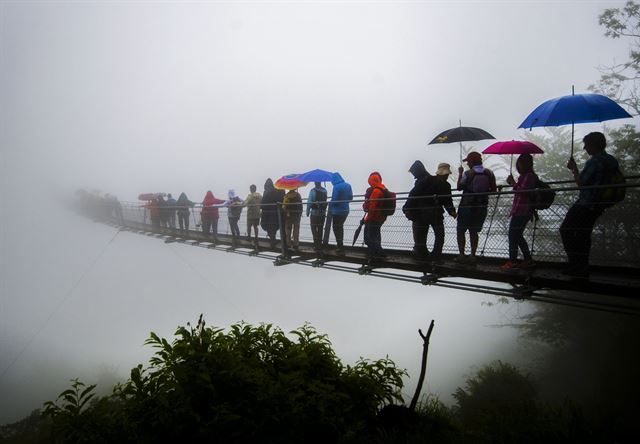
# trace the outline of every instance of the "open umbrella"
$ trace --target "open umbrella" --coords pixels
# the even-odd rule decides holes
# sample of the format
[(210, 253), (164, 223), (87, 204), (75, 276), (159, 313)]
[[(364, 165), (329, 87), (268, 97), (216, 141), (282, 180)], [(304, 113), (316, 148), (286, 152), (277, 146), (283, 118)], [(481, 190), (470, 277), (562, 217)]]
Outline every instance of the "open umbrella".
[(476, 141), (490, 139), (494, 139), (496, 138), (486, 131), (479, 128), (471, 127), (463, 127), (460, 120), (460, 126), (446, 130), (437, 135), (429, 144), (451, 143), (458, 142), (460, 143), (460, 159), (462, 160), (462, 141)]
[(571, 156), (573, 155), (574, 123), (591, 123), (633, 117), (609, 97), (598, 94), (572, 94), (548, 100), (541, 104), (528, 115), (518, 128), (526, 128), (552, 126), (572, 125), (571, 150)]
[(145, 201), (152, 200), (160, 196), (164, 197), (165, 195), (166, 197), (166, 193), (143, 193), (138, 196), (139, 201), (140, 200), (144, 200)]
[(513, 140), (509, 141), (501, 141), (494, 143), (481, 152), (484, 154), (511, 154), (511, 160), (510, 173), (512, 173), (513, 157), (514, 154), (542, 154), (545, 152), (536, 145), (528, 141), (518, 141)]
[(304, 182), (327, 182), (331, 181), (333, 173), (325, 170), (319, 169), (316, 169), (303, 173), (299, 175), (298, 179)]
[(276, 189), (282, 189), (287, 190), (296, 189), (307, 185), (307, 182), (300, 180), (300, 174), (291, 174), (287, 175), (281, 177), (281, 178), (277, 179), (274, 185)]

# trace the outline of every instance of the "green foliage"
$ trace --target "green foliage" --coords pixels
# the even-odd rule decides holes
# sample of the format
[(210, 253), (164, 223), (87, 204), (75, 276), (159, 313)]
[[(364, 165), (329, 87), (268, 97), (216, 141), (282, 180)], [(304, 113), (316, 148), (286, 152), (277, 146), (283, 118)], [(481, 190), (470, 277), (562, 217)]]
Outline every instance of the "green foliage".
[(164, 441), (187, 442), (202, 439), (212, 442), (347, 442), (365, 433), (384, 403), (401, 402), (402, 377), (406, 374), (387, 358), (375, 361), (360, 360), (353, 366), (344, 366), (336, 356), (326, 335), (319, 334), (308, 324), (292, 332), (293, 340), (271, 324), (251, 325), (243, 323), (232, 325), (226, 334), (221, 328), (207, 327), (201, 315), (196, 326), (178, 327), (173, 343), (152, 333), (146, 343), (157, 349), (147, 368), (140, 365), (132, 369), (129, 381), (115, 387), (112, 395), (88, 404), (94, 386), (86, 387), (77, 380), (60, 397), (62, 404), (46, 403), (45, 414), (53, 420), (55, 437), (62, 442), (108, 441), (121, 442), (159, 442)]
[(472, 377), (467, 380), (464, 388), (458, 388), (453, 395), (458, 403), (454, 410), (462, 432), (460, 442), (487, 443), (591, 442), (599, 442), (576, 407), (569, 403), (558, 405), (550, 405), (540, 402), (537, 398), (537, 390), (530, 376), (524, 375), (513, 365), (497, 361), (482, 368)]
[(640, 114), (640, 91), (636, 82), (640, 77), (640, 5), (632, 1), (627, 1), (622, 8), (607, 8), (599, 17), (599, 24), (605, 28), (605, 36), (615, 39), (623, 38), (628, 41), (629, 47), (628, 61), (608, 66), (600, 67), (601, 76), (597, 84), (589, 86), (591, 90), (608, 96), (627, 107), (633, 113)]
[[(561, 181), (572, 180), (573, 178), (570, 172), (566, 167), (571, 151), (571, 131), (570, 127), (565, 126), (561, 127), (545, 127), (542, 132), (524, 131), (522, 135), (524, 139), (529, 141), (540, 147), (544, 152), (544, 154), (534, 156), (534, 168), (537, 174), (545, 181)], [(579, 165), (583, 165), (586, 160), (586, 158), (582, 145), (579, 141), (574, 141), (574, 158)]]

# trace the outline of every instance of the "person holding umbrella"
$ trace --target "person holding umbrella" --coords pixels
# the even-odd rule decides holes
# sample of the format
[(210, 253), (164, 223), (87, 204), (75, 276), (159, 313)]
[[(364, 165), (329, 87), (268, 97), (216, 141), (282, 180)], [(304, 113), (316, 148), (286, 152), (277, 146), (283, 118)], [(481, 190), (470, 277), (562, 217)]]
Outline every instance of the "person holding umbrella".
[[(510, 271), (518, 268), (523, 269), (535, 266), (524, 233), (527, 223), (531, 220), (534, 215), (534, 207), (532, 203), (533, 193), (528, 191), (536, 189), (537, 177), (534, 172), (533, 165), (533, 155), (526, 153), (520, 155), (516, 162), (516, 169), (519, 174), (517, 183), (511, 174), (506, 179), (507, 183), (512, 186), (515, 193), (513, 199), (512, 208), (509, 215), (511, 219), (508, 232), (509, 260), (500, 267), (502, 271)], [(517, 262), (518, 252), (519, 248), (522, 252), (524, 260), (519, 263)]]
[[(591, 245), (591, 234), (597, 220), (603, 213), (608, 204), (599, 199), (599, 189), (580, 189), (578, 200), (568, 211), (560, 228), (560, 233), (565, 251), (568, 258), (568, 268), (562, 272), (570, 276), (581, 278), (589, 278), (589, 257)], [(571, 170), (576, 184), (580, 187), (587, 187), (607, 184), (619, 170), (619, 165), (617, 160), (605, 151), (606, 141), (604, 134), (600, 132), (592, 132), (583, 137), (584, 150), (591, 156), (580, 173), (575, 161), (572, 156), (567, 163), (567, 168)]]
[(310, 191), (307, 200), (307, 206), (306, 213), (307, 217), (310, 217), (310, 224), (315, 250), (320, 251), (322, 247), (323, 229), (326, 215), (327, 203), (327, 190), (322, 186), (321, 182), (314, 182), (315, 186)]
[(298, 193), (297, 189), (293, 188), (285, 195), (282, 203), (285, 225), (285, 244), (294, 250), (298, 250), (299, 246), (299, 233), (301, 217), (303, 212), (303, 207), (301, 195)]

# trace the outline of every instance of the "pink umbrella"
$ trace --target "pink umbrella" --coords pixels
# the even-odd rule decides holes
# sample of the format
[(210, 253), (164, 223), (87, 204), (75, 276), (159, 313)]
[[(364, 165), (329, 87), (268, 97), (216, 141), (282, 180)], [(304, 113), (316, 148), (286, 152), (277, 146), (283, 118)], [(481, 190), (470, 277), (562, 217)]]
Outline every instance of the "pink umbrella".
[(484, 154), (511, 154), (511, 161), (510, 172), (512, 172), (513, 156), (515, 154), (542, 154), (545, 152), (536, 145), (527, 141), (519, 141), (513, 140), (509, 141), (502, 141), (494, 143), (481, 152)]

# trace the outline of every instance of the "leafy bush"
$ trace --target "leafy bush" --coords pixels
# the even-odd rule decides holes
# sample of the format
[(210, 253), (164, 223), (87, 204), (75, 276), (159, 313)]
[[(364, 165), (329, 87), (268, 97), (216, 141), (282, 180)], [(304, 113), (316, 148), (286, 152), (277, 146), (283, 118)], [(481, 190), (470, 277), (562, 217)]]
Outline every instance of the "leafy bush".
[(74, 379), (72, 388), (62, 393), (56, 403), (46, 402), (44, 414), (52, 419), (54, 438), (60, 442), (190, 442), (200, 438), (210, 442), (265, 442), (269, 443), (310, 442), (347, 442), (361, 439), (371, 427), (380, 408), (395, 401), (403, 402), (400, 393), (404, 373), (388, 358), (375, 361), (361, 360), (353, 366), (344, 366), (335, 354), (328, 339), (307, 325), (291, 332), (296, 340), (291, 340), (280, 329), (268, 324), (254, 326), (243, 323), (232, 325), (228, 333), (219, 328), (207, 327), (201, 315), (196, 326), (179, 327), (175, 334), (177, 338), (171, 343), (153, 333), (145, 343), (158, 349), (146, 369), (139, 365), (131, 371), (130, 379), (126, 383), (115, 386), (112, 396), (92, 400), (94, 386), (87, 386)]

